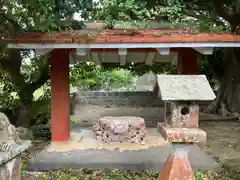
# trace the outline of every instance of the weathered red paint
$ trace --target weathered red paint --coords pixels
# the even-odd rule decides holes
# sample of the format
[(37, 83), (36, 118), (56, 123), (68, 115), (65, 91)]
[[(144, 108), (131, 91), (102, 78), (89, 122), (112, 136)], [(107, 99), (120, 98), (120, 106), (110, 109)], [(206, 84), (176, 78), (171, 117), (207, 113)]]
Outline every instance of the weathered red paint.
[(196, 111), (191, 112), (190, 115), (190, 119), (188, 123), (190, 128), (198, 128), (199, 126), (199, 116), (198, 112), (199, 114), (199, 110), (197, 107)]
[(165, 161), (164, 166), (160, 171), (160, 175), (159, 180), (195, 180), (195, 178), (194, 173), (188, 160), (189, 159), (184, 159), (183, 157), (179, 157), (175, 155), (172, 155)]
[[(191, 33), (189, 30), (188, 32), (184, 29), (176, 29), (162, 28), (160, 29), (148, 29), (139, 31), (128, 29), (112, 29), (114, 30), (106, 29), (100, 33), (96, 31), (88, 29), (72, 31), (67, 31), (52, 33), (30, 32), (22, 33), (14, 37), (1, 39), (0, 42), (2, 44), (6, 44), (10, 43), (15, 44), (23, 43), (27, 43), (48, 44), (46, 43), (54, 44), (58, 44), (65, 43), (69, 44), (82, 43), (135, 43), (190, 43), (203, 42), (207, 43), (214, 42), (212, 43), (221, 42), (233, 42), (235, 43), (240, 42), (240, 35), (227, 34), (207, 33)], [(92, 39), (86, 34), (92, 34), (96, 39)]]
[(52, 51), (51, 66), (51, 125), (52, 141), (67, 141), (70, 135), (69, 118), (69, 50), (65, 49), (56, 49)]
[(191, 75), (199, 74), (198, 73), (198, 53), (192, 49), (188, 48), (183, 48), (178, 54), (178, 74)]
[(202, 143), (202, 144), (206, 143), (207, 137), (207, 136), (206, 132), (198, 128), (174, 128), (170, 127), (164, 123), (158, 123), (158, 130), (161, 135), (162, 135), (164, 139), (170, 142), (176, 143)]

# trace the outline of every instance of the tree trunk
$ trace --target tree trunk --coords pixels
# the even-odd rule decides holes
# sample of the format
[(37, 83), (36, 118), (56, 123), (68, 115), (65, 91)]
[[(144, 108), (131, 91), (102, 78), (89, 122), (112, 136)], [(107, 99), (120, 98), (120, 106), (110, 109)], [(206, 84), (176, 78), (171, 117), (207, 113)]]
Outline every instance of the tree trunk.
[(207, 108), (205, 112), (223, 115), (224, 116), (230, 115), (234, 115), (239, 116), (238, 113), (240, 113), (240, 108), (239, 110), (238, 106), (240, 103), (240, 99), (237, 97), (240, 95), (240, 91), (238, 91), (240, 86), (240, 70), (239, 72), (240, 66), (240, 57), (236, 52), (240, 50), (239, 48), (226, 48), (224, 52), (224, 71), (223, 76), (219, 77), (218, 78), (220, 85), (216, 98), (211, 105)]
[(16, 126), (28, 127), (29, 125), (31, 120), (30, 119), (30, 112), (29, 107), (28, 105), (24, 105), (22, 102), (20, 105), (20, 111), (18, 119), (16, 123)]
[[(8, 57), (4, 62), (4, 68), (6, 69), (9, 76), (14, 87), (20, 98), (19, 113), (19, 117), (18, 117), (16, 122), (16, 126), (28, 126), (33, 123), (31, 123), (30, 111), (33, 100), (33, 93), (39, 88), (46, 82), (50, 79), (49, 72), (49, 68), (50, 56), (47, 56), (46, 61), (46, 62), (43, 67), (39, 67), (39, 75), (38, 79), (34, 80), (31, 81), (33, 82), (26, 82), (24, 76), (21, 72), (22, 58), (19, 49), (8, 49)], [(33, 72), (36, 73), (38, 72)]]
[[(20, 105), (12, 109), (19, 109), (19, 117), (14, 119), (18, 119), (13, 121), (17, 126), (21, 125), (26, 125), (26, 126), (30, 125), (30, 111), (33, 100), (33, 93), (39, 88), (46, 82), (50, 79), (49, 72), (49, 68), (50, 56), (44, 57), (43, 61), (46, 60), (44, 64), (37, 65), (38, 72), (39, 70), (39, 75), (37, 79), (29, 79), (32, 81), (26, 81), (24, 74), (21, 73), (21, 69), (23, 58), (21, 54), (21, 49), (9, 49), (4, 46), (1, 46), (1, 55), (0, 68), (5, 70), (8, 74), (15, 90), (20, 98)], [(11, 38), (24, 31), (18, 23), (18, 22), (8, 17), (3, 13), (2, 20), (3, 18), (3, 22), (0, 27), (0, 30), (5, 30), (0, 32), (1, 37)], [(33, 73), (37, 73), (35, 70)]]
[(19, 115), (18, 119), (16, 123), (16, 126), (22, 126), (26, 127), (30, 125), (31, 120), (30, 113), (30, 108), (33, 101), (33, 91), (34, 93), (35, 89), (26, 89), (31, 87), (26, 84), (24, 84), (22, 89), (19, 93), (20, 101)]

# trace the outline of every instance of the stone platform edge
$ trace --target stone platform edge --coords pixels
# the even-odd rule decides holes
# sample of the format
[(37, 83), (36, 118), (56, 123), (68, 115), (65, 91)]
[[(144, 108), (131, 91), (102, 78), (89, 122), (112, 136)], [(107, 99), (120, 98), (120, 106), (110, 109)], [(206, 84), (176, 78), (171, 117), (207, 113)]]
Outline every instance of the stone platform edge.
[(167, 127), (165, 123), (158, 123), (157, 127), (158, 131), (163, 137), (166, 140), (170, 142), (177, 143), (185, 143), (183, 142), (192, 143), (196, 143), (205, 144), (207, 140), (207, 133), (204, 131), (198, 128), (173, 128)]
[(0, 152), (0, 164), (3, 164), (7, 162), (11, 159), (17, 156), (32, 146), (32, 145), (31, 141), (27, 140), (22, 140), (21, 143), (15, 145), (9, 150), (11, 151), (5, 152)]

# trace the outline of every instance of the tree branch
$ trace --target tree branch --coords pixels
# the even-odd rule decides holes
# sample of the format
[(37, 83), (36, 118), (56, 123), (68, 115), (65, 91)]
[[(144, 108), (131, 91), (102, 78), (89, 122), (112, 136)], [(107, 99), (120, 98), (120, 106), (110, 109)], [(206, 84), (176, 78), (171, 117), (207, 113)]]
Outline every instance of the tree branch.
[(21, 92), (23, 86), (27, 84), (26, 83), (24, 79), (24, 77), (20, 72), (22, 62), (22, 58), (19, 49), (8, 49), (8, 55), (4, 61), (4, 67), (7, 71), (11, 80), (15, 88), (16, 92), (20, 93), (20, 90)]
[(41, 87), (42, 85), (50, 79), (49, 67), (50, 63), (50, 56), (48, 56), (47, 61), (43, 67), (39, 70), (41, 73), (38, 79), (30, 84), (29, 83), (29, 87), (28, 89), (34, 93), (34, 91)]
[(200, 15), (197, 14), (194, 10), (184, 9), (183, 12), (185, 14), (188, 16), (198, 19), (199, 19)]
[(230, 24), (234, 24), (233, 19), (232, 13), (231, 15), (224, 6), (224, 5), (221, 0), (213, 0), (213, 2), (214, 8), (217, 14), (224, 19), (230, 23)]

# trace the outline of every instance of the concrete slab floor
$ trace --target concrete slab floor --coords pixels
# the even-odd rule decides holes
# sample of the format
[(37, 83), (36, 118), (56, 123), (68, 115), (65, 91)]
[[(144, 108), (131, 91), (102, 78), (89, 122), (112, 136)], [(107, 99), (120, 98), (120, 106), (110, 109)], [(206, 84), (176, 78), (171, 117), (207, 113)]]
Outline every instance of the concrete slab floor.
[[(95, 140), (90, 130), (88, 129), (72, 132), (70, 141), (63, 143), (53, 143), (47, 148), (29, 161), (28, 168), (29, 171), (48, 171), (62, 169), (76, 169), (85, 168), (108, 169), (130, 170), (134, 170), (136, 171), (141, 170), (158, 171), (163, 165), (165, 161), (172, 152), (173, 146), (165, 141), (157, 132), (155, 128), (148, 128), (148, 140), (145, 145), (127, 144), (113, 143), (115, 144), (105, 144)], [(216, 168), (217, 164), (211, 157), (206, 154), (197, 146), (193, 145), (190, 150), (189, 155), (189, 159), (194, 169), (208, 170), (212, 170)]]
[(95, 150), (100, 149), (111, 150), (118, 149), (120, 152), (128, 150), (133, 150), (148, 149), (149, 147), (162, 146), (167, 144), (168, 142), (158, 133), (156, 128), (147, 128), (148, 134), (146, 143), (143, 145), (131, 143), (104, 143), (95, 139), (95, 137), (91, 129), (78, 129), (72, 130), (70, 139), (66, 142), (57, 142), (51, 143), (49, 147), (45, 150), (47, 151), (52, 152), (67, 152), (75, 150), (87, 150), (91, 149)]
[[(55, 152), (43, 151), (35, 157), (29, 161), (28, 167), (28, 171), (41, 171), (39, 172), (47, 171), (63, 169), (78, 169), (85, 168), (108, 169), (129, 170), (138, 171), (143, 170), (154, 171), (158, 171), (162, 168), (165, 161), (168, 157), (171, 152), (172, 148), (170, 145), (166, 145), (167, 146), (152, 147), (148, 149), (121, 152), (118, 150), (78, 150), (67, 152)], [(193, 146), (189, 153), (189, 159), (193, 168), (201, 170), (213, 170), (219, 166), (212, 158), (207, 155), (197, 146)]]

